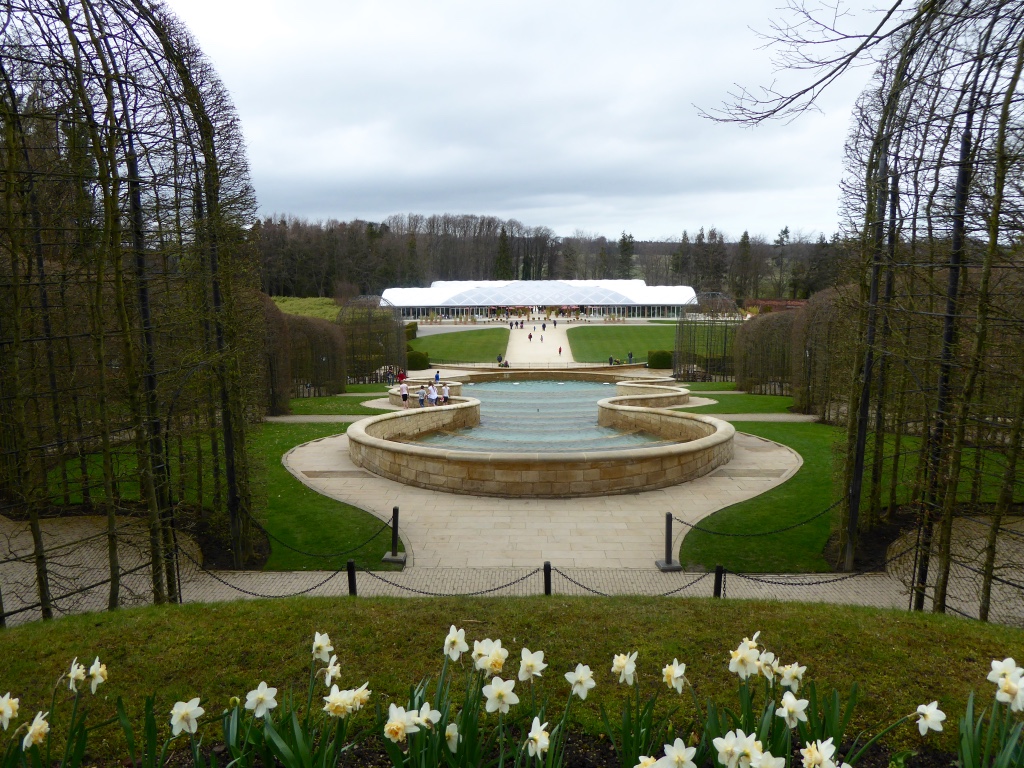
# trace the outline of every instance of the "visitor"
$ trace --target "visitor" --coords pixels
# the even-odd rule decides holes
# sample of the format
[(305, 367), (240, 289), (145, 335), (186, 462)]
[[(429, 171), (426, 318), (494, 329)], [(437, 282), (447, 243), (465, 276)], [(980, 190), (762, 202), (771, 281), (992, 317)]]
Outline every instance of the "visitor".
[(446, 405), (450, 403), (450, 390), (449, 386), (446, 382), (442, 388), (442, 398), (443, 402), (442, 404)]
[(438, 394), (435, 386), (432, 382), (427, 390), (427, 395), (428, 405), (432, 407), (436, 406), (436, 402)]
[(408, 408), (408, 384), (403, 380), (399, 385), (400, 392), (403, 403), (403, 408), (406, 409)]
[(419, 403), (419, 407), (422, 408), (425, 406), (426, 390), (422, 382), (418, 391), (417, 392)]
[(542, 331), (546, 331), (546, 322), (544, 323), (542, 323)]
[(439, 383), (440, 379), (440, 373), (438, 369), (435, 374), (434, 378), (435, 384)]
[(628, 354), (628, 360), (629, 364), (632, 364), (633, 360), (633, 354), (630, 350), (627, 354)]
[(544, 338), (542, 333), (540, 336), (540, 342), (543, 343)]
[(407, 377), (406, 376), (404, 369), (400, 369), (398, 375), (398, 382), (401, 383), (405, 381)]
[(563, 347), (559, 346), (558, 351), (558, 355), (561, 356), (562, 352), (562, 348)]
[(557, 328), (557, 319), (553, 320), (553, 327), (556, 328)]
[(528, 336), (528, 341), (532, 342), (533, 333), (529, 333)]

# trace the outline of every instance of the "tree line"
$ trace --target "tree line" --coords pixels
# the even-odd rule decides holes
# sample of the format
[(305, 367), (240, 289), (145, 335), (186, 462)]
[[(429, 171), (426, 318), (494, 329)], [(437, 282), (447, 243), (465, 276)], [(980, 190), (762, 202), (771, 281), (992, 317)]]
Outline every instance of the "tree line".
[(268, 216), (253, 226), (260, 252), (263, 291), (270, 295), (301, 296), (379, 295), (385, 288), (424, 286), (435, 280), (585, 279), (640, 278), (652, 285), (689, 285), (699, 292), (726, 292), (740, 301), (751, 299), (807, 298), (814, 292), (835, 285), (840, 276), (845, 245), (839, 236), (810, 238), (784, 227), (773, 241), (745, 232), (733, 242), (715, 227), (686, 231), (675, 241), (638, 241), (624, 231), (617, 241), (581, 230), (560, 238), (548, 227), (530, 227), (516, 220), (485, 216), (448, 214), (428, 216), (411, 214), (391, 216), (381, 222), (327, 220), (313, 222), (293, 216)]

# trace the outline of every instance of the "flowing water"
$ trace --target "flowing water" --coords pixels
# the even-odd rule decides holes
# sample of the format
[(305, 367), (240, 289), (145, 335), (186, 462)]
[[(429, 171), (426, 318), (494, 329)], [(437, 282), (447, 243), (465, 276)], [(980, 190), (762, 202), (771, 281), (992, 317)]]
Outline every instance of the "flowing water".
[(625, 432), (597, 425), (597, 401), (615, 395), (615, 385), (589, 382), (567, 381), (504, 381), (463, 385), (463, 395), (480, 399), (480, 424), (476, 427), (450, 432), (431, 433), (414, 441), (431, 447), (484, 452), (566, 452), (626, 449), (664, 444), (669, 442), (644, 432)]

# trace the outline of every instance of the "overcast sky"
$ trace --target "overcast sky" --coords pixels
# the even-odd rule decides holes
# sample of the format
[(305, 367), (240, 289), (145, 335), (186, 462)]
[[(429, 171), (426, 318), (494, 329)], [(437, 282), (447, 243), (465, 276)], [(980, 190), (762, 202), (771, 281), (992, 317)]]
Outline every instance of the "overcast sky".
[(843, 143), (853, 102), (870, 73), (858, 70), (823, 100), (821, 114), (809, 114), (792, 123), (749, 128), (712, 123), (698, 116), (697, 107), (718, 107), (735, 84), (766, 86), (775, 78), (769, 55), (752, 29), (765, 30), (777, 4), (768, 0), (617, 0), (521, 0), (494, 2), (439, 0), (169, 0), (168, 4), (190, 28), (230, 89), (242, 122), (261, 214), (284, 213), (315, 219), (381, 219), (393, 213), (469, 213), (511, 218), (568, 236), (577, 228), (615, 238), (623, 229), (641, 240), (678, 238), (683, 229), (716, 226), (734, 240), (745, 229), (772, 239), (784, 225), (813, 237), (836, 230)]

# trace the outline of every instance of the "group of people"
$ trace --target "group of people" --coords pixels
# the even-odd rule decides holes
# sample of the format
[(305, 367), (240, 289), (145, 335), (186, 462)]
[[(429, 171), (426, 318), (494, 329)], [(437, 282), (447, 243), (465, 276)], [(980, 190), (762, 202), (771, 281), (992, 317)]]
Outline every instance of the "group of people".
[[(521, 320), (517, 321), (509, 321), (509, 330), (524, 329), (524, 321)], [(541, 326), (542, 330), (546, 330), (546, 322), (542, 322)], [(552, 320), (553, 327), (557, 328), (557, 320)], [(536, 331), (536, 325), (534, 325), (532, 330)]]
[[(435, 375), (434, 380), (427, 385), (421, 384), (415, 393), (418, 397), (419, 407), (427, 407), (445, 405), (450, 404), (450, 389), (448, 383), (441, 384), (439, 370)], [(399, 389), (403, 404), (403, 408), (409, 409), (409, 387), (407, 379), (402, 379), (399, 385)]]

